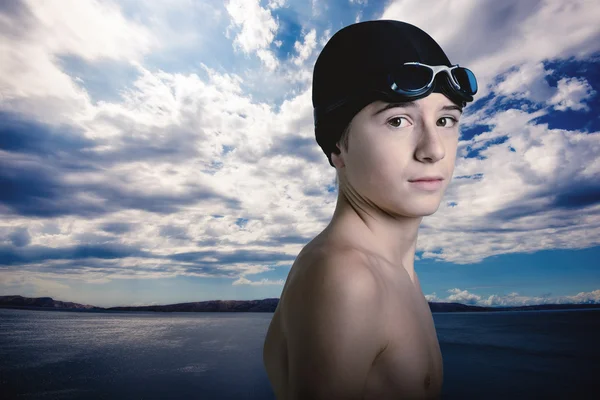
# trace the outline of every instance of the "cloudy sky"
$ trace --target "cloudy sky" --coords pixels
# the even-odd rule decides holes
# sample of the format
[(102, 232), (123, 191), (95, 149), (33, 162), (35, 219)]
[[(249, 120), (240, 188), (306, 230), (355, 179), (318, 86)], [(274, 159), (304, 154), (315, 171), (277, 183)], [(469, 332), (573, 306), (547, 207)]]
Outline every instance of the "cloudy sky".
[(373, 19), (397, 19), (417, 25), (435, 38), (452, 60), (475, 71), (481, 90), (461, 120), (461, 134), (454, 176), (437, 212), (422, 219), (414, 265), (428, 300), (484, 305), (511, 305), (600, 301), (600, 25), (600, 8), (595, 1), (367, 0), (310, 1), (288, 0), (66, 1), (37, 0), (0, 2), (0, 295), (44, 296), (100, 306), (158, 304), (219, 299), (259, 299), (278, 296), (298, 251), (329, 223), (336, 202), (335, 173), (314, 139), (311, 97), (312, 68), (320, 50), (335, 31), (354, 22)]

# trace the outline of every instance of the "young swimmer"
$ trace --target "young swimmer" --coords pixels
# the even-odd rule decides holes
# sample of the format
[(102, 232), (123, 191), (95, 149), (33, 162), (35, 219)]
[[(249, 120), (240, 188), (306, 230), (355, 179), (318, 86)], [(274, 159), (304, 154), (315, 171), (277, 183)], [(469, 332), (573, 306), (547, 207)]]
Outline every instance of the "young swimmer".
[(431, 313), (414, 269), (414, 258), (419, 226), (423, 217), (436, 212), (452, 177), (459, 135), (458, 124), (462, 109), (477, 91), (476, 78), (470, 70), (452, 65), (439, 45), (421, 29), (401, 21), (380, 20), (362, 22), (345, 27), (331, 38), (318, 57), (313, 72), (313, 99), (316, 139), (332, 166), (336, 168), (339, 187), (336, 209), (328, 226), (301, 250), (291, 269), (265, 339), (263, 360), (277, 400), (299, 400), (439, 398), (443, 379), (442, 358)]

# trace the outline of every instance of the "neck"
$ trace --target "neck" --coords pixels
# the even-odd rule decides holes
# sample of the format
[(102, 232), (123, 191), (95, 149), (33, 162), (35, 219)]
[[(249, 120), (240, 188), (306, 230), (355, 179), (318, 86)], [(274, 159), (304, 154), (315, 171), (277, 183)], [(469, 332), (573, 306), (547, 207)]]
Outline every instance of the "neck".
[(367, 202), (363, 201), (350, 190), (346, 190), (340, 186), (336, 207), (331, 221), (326, 230), (337, 232), (335, 236), (360, 247), (366, 247), (370, 250), (374, 251), (394, 266), (398, 268), (404, 268), (413, 282), (415, 281), (414, 268), (414, 255), (416, 247), (418, 232), (422, 217), (415, 217), (392, 215)]

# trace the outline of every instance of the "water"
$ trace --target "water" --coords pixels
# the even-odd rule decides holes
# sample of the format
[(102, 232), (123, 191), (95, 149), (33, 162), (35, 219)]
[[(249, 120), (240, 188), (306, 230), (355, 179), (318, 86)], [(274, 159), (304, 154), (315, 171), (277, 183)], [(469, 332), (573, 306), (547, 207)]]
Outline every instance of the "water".
[(433, 314), (444, 362), (444, 385), (442, 398), (531, 399), (600, 399), (600, 345), (598, 333), (600, 329), (600, 310), (571, 310), (565, 311), (488, 312), (484, 313), (445, 313)]
[[(272, 313), (92, 313), (35, 311), (0, 309), (0, 399), (42, 399), (149, 399), (172, 398), (218, 399), (275, 399), (262, 363), (262, 346)], [(436, 313), (434, 317), (444, 361), (443, 399), (486, 398), (599, 398), (600, 346), (598, 339), (600, 328), (600, 310), (477, 313)]]

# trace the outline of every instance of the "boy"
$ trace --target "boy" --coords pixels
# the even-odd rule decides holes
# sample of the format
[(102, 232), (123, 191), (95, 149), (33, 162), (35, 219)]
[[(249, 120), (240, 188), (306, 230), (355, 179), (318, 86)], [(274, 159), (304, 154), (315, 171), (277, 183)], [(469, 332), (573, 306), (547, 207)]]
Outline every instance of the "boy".
[(435, 398), (440, 396), (443, 378), (442, 359), (432, 316), (413, 266), (419, 226), (423, 217), (436, 212), (453, 173), (459, 134), (458, 123), (463, 108), (477, 91), (475, 76), (470, 70), (452, 65), (441, 48), (428, 34), (416, 27), (399, 21), (381, 20), (362, 22), (345, 27), (331, 38), (317, 59), (313, 75), (313, 99), (316, 139), (332, 166), (336, 168), (339, 187), (336, 209), (329, 225), (302, 249), (291, 269), (265, 340), (263, 358), (269, 379), (278, 399), (372, 399)]

